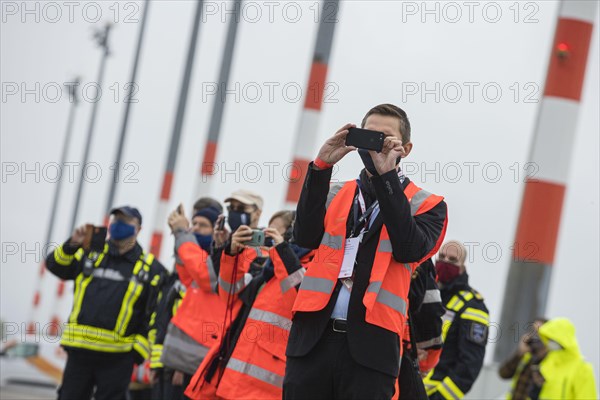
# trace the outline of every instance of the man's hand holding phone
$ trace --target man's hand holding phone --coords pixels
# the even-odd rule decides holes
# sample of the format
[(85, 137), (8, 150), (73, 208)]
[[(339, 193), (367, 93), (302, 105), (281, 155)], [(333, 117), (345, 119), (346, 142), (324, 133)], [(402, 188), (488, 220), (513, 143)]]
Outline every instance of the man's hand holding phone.
[(326, 163), (331, 165), (335, 164), (343, 158), (344, 156), (352, 151), (356, 150), (356, 147), (350, 146), (346, 146), (345, 141), (350, 128), (356, 128), (355, 124), (348, 123), (342, 127), (331, 137), (324, 143), (319, 151), (317, 158)]
[(77, 247), (82, 246), (86, 235), (86, 226), (88, 225), (83, 225), (78, 227), (74, 230), (74, 231), (70, 239), (69, 244), (72, 246)]
[(384, 139), (382, 151), (381, 152), (369, 151), (375, 167), (377, 171), (380, 175), (384, 174), (396, 168), (398, 156), (404, 158), (406, 154), (405, 150), (402, 146), (402, 142), (398, 137), (389, 136)]
[(173, 233), (179, 230), (185, 230), (189, 229), (190, 224), (184, 213), (183, 204), (180, 204), (176, 210), (172, 211), (168, 217), (168, 224), (171, 229), (172, 233)]
[(213, 233), (213, 239), (216, 247), (221, 247), (225, 245), (230, 236), (230, 232), (226, 229), (225, 224), (225, 217), (222, 213), (217, 219), (215, 223), (215, 227)]

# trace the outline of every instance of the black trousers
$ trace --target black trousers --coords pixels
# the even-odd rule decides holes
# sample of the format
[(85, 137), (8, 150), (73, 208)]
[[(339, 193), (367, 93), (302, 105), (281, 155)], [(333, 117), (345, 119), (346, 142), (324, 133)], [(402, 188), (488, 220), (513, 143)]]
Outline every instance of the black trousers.
[(334, 332), (329, 324), (318, 343), (305, 357), (287, 357), (286, 368), (283, 386), (283, 400), (328, 399), (340, 400), (345, 399), (390, 399), (394, 393), (395, 377), (360, 365), (351, 357), (345, 333)]
[(63, 375), (63, 381), (58, 391), (58, 400), (84, 400), (91, 399), (93, 394), (95, 400), (126, 400), (134, 362), (132, 353), (106, 353), (75, 349), (67, 349), (68, 355), (66, 366)]
[(184, 393), (191, 380), (192, 375), (184, 374), (183, 385), (172, 385), (172, 379), (174, 374), (174, 370), (166, 368), (162, 368), (158, 370), (158, 381), (152, 386), (152, 400), (183, 400), (188, 398)]

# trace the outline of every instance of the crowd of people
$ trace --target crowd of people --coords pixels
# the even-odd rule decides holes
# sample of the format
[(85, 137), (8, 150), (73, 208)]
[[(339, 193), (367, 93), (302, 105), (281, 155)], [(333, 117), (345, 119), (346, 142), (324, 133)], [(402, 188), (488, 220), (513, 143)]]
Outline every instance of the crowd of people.
[[(224, 200), (226, 211), (218, 200), (206, 197), (197, 200), (190, 212), (181, 204), (169, 214), (167, 223), (175, 239), (175, 265), (171, 273), (137, 243), (143, 217), (137, 208), (125, 206), (112, 209), (107, 239), (100, 247), (91, 246), (87, 227), (77, 228), (70, 238), (47, 257), (47, 268), (59, 278), (75, 280), (74, 304), (61, 343), (68, 355), (58, 399), (330, 399), (462, 399), (471, 388), (483, 366), (490, 320), (483, 296), (470, 286), (466, 265), (467, 251), (459, 241), (444, 241), (448, 220), (445, 199), (420, 188), (402, 173), (401, 162), (412, 150), (410, 124), (405, 111), (388, 103), (369, 109), (360, 127), (385, 134), (381, 152), (347, 146), (345, 138), (355, 125), (346, 124), (324, 143), (314, 161), (310, 164), (296, 210), (281, 210), (270, 216), (266, 228), (258, 228), (264, 204), (263, 197), (248, 190), (237, 190)], [(509, 396), (514, 399), (562, 398), (580, 399), (597, 397), (593, 372), (579, 352), (573, 326), (566, 319), (538, 320), (535, 333), (520, 341), (517, 353), (501, 367), (500, 376), (515, 380)], [(355, 180), (331, 185), (332, 166), (353, 150), (358, 152), (365, 166)]]

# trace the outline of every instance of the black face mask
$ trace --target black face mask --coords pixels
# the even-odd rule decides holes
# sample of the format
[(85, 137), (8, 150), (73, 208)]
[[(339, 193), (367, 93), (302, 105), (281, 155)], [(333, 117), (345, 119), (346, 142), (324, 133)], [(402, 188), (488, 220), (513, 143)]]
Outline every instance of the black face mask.
[(264, 246), (269, 247), (273, 247), (274, 245), (274, 243), (273, 238), (269, 237), (265, 237), (264, 244)]
[[(379, 173), (378, 173), (371, 156), (369, 152), (369, 150), (363, 149), (357, 149), (358, 153), (361, 158), (361, 159), (366, 170), (374, 176), (379, 176)], [(396, 158), (396, 165), (401, 162), (401, 157)]]
[(374, 176), (379, 176), (379, 174), (376, 169), (374, 165), (374, 163), (370, 154), (368, 150), (364, 149), (357, 149), (358, 153), (361, 158), (361, 159), (366, 170)]
[(249, 213), (237, 211), (230, 211), (228, 214), (228, 225), (234, 233), (241, 225), (249, 225), (251, 217)]

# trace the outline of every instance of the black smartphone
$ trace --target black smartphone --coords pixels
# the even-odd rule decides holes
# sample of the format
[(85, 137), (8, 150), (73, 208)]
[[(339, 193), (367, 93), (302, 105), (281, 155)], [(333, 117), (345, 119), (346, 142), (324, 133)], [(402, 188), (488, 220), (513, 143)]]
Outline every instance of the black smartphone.
[(224, 230), (225, 226), (226, 218), (227, 217), (223, 216), (222, 217), (216, 228), (218, 230)]
[(383, 132), (376, 131), (358, 128), (350, 128), (346, 138), (345, 144), (348, 146), (353, 146), (361, 149), (372, 150), (377, 152), (381, 152), (385, 136)]
[(88, 251), (97, 252), (103, 252), (106, 240), (107, 232), (107, 227), (95, 226), (87, 223), (86, 228), (86, 232), (83, 245), (84, 250)]

